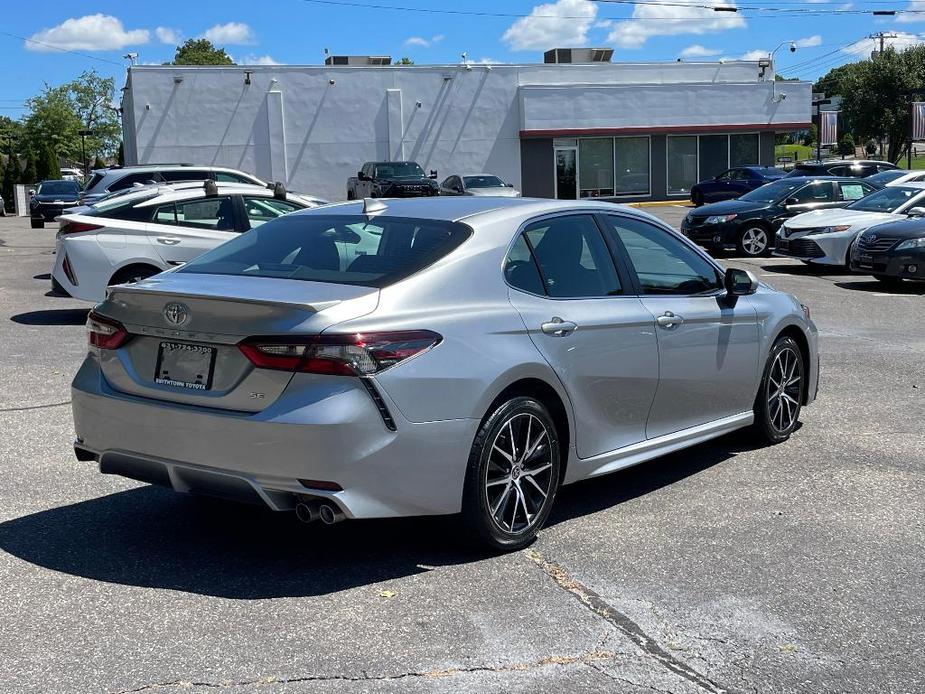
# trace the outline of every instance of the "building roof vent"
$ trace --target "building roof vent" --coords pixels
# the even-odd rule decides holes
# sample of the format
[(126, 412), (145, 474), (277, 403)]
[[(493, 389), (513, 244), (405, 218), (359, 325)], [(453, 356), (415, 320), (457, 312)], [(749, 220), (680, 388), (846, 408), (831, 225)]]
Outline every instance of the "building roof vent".
[(329, 55), (325, 57), (325, 65), (330, 66), (386, 66), (391, 64), (391, 56), (351, 56)]
[(544, 63), (575, 63), (579, 64), (602, 63), (610, 63), (613, 53), (613, 49), (609, 48), (555, 48), (544, 52)]

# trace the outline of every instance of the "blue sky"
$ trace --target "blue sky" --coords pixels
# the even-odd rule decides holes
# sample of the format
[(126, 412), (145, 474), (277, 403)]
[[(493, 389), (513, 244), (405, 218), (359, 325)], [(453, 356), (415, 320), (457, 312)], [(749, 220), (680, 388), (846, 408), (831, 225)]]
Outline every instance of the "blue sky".
[[(337, 54), (385, 54), (410, 57), (418, 63), (455, 63), (464, 51), (473, 62), (538, 62), (544, 48), (563, 46), (609, 46), (615, 48), (614, 61), (752, 59), (785, 41), (797, 41), (797, 52), (778, 52), (778, 73), (812, 80), (838, 64), (867, 56), (873, 42), (863, 37), (880, 30), (897, 34), (889, 42), (900, 48), (925, 39), (925, 0), (641, 0), (635, 4), (626, 0), (558, 0), (542, 3), (519, 0), (468, 0), (464, 4), (437, 0), (249, 0), (160, 0), (156, 3), (98, 0), (28, 4), (17, 3), (0, 27), (0, 113), (18, 118), (25, 99), (39, 91), (43, 82), (59, 84), (92, 67), (122, 84), (126, 52), (138, 52), (140, 64), (169, 61), (178, 40), (205, 35), (226, 49), (239, 63), (320, 64), (324, 47)], [(429, 12), (378, 9), (370, 5), (421, 8)], [(899, 10), (895, 17), (874, 17), (873, 10)], [(715, 12), (710, 6), (738, 6), (738, 12)], [(439, 10), (455, 10), (485, 15), (443, 14)], [(58, 46), (83, 55), (55, 50)]]

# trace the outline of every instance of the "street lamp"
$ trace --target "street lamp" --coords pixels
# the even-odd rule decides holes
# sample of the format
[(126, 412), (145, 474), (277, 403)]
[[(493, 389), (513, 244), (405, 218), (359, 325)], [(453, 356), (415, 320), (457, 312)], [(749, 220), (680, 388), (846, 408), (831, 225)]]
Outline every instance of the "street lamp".
[(88, 164), (85, 152), (85, 138), (95, 136), (95, 131), (88, 129), (83, 129), (77, 132), (81, 138), (81, 152), (84, 178), (86, 179), (88, 175)]

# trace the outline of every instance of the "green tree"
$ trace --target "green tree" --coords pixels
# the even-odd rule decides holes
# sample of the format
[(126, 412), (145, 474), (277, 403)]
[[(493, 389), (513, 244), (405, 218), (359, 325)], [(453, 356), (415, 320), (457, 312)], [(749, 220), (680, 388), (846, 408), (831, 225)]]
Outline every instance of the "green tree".
[(52, 147), (46, 144), (43, 148), (41, 154), (36, 163), (36, 166), (39, 180), (46, 180), (59, 179), (61, 175), (58, 158)]
[(25, 157), (26, 163), (21, 175), (21, 183), (31, 184), (39, 182), (34, 151), (33, 151), (31, 147), (26, 150)]
[(854, 156), (856, 152), (856, 148), (854, 139), (852, 133), (845, 133), (840, 140), (838, 146), (838, 153), (843, 158), (846, 156)]
[(868, 157), (871, 157), (875, 155), (877, 151), (877, 143), (873, 140), (868, 140), (865, 145), (865, 152)]
[(184, 43), (177, 47), (174, 59), (171, 64), (176, 65), (234, 65), (233, 61), (223, 48), (216, 48), (208, 39), (189, 39)]
[(97, 156), (94, 161), (92, 169), (101, 169), (107, 166), (103, 159)]
[(885, 158), (892, 162), (898, 162), (906, 150), (911, 118), (911, 102), (922, 99), (919, 95), (925, 87), (925, 46), (914, 46), (902, 51), (887, 48), (874, 59), (851, 64), (841, 80), (843, 113), (847, 118), (853, 132), (865, 139), (885, 140), (888, 144)]
[(92, 135), (85, 137), (85, 153), (88, 158), (99, 155), (110, 156), (115, 153), (120, 140), (121, 128), (116, 112), (111, 105), (114, 97), (115, 83), (113, 78), (102, 78), (94, 69), (82, 73), (74, 80), (55, 87), (46, 84), (41, 94), (26, 101), (29, 112), (23, 124), (25, 138), (37, 151), (54, 138), (57, 143), (57, 153), (71, 159), (81, 159), (81, 145), (80, 130), (91, 131)]
[(822, 93), (828, 97), (837, 96), (843, 96), (845, 92), (843, 82), (846, 76), (853, 68), (854, 63), (849, 63), (832, 69), (819, 79), (813, 86), (813, 93)]
[(402, 57), (397, 62), (396, 60), (395, 65), (414, 65), (414, 61), (411, 58), (407, 57)]
[(18, 156), (14, 155), (8, 157), (7, 165), (4, 174), (2, 196), (8, 207), (13, 210), (13, 199), (14, 185), (22, 182), (22, 173)]
[(817, 128), (816, 124), (811, 124), (808, 130), (803, 138), (803, 145), (807, 146), (811, 146), (816, 143), (817, 135)]

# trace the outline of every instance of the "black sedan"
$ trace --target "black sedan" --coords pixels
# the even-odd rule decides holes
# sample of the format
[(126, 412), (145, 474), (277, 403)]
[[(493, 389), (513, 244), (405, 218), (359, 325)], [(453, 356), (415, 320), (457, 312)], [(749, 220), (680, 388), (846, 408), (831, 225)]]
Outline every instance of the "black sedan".
[(861, 234), (852, 246), (850, 260), (850, 268), (854, 271), (872, 275), (877, 279), (887, 283), (901, 283), (904, 279), (925, 280), (925, 219), (915, 218), (876, 226)]
[(785, 219), (810, 210), (842, 207), (874, 191), (876, 187), (862, 180), (844, 177), (787, 177), (763, 186), (743, 195), (737, 199), (706, 205), (690, 212), (682, 222), (681, 232), (699, 244), (716, 251), (734, 247), (741, 256), (754, 257), (769, 254), (777, 230)]
[(836, 159), (823, 161), (807, 161), (798, 163), (789, 173), (789, 177), (821, 176), (866, 177), (878, 173), (899, 168), (890, 162), (871, 160), (848, 160)]
[(708, 203), (736, 198), (771, 181), (779, 179), (785, 176), (785, 172), (774, 167), (758, 166), (745, 166), (732, 168), (710, 179), (696, 183), (691, 188), (691, 200), (696, 207)]
[(51, 222), (67, 208), (75, 206), (78, 202), (80, 187), (76, 181), (66, 180), (47, 180), (40, 183), (31, 197), (30, 204), (31, 228), (43, 228), (45, 221)]

